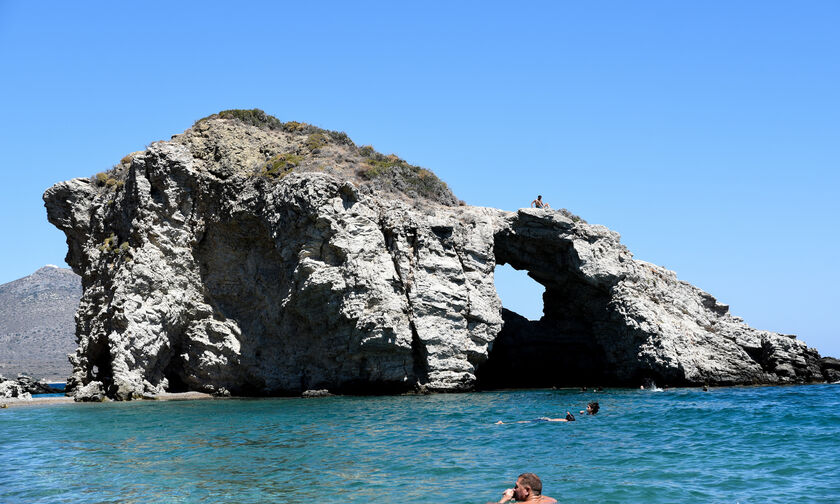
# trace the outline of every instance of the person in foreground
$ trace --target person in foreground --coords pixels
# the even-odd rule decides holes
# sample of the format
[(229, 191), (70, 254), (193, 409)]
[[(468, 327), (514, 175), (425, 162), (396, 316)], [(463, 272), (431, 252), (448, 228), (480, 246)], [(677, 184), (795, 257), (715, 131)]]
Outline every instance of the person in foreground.
[(557, 502), (557, 500), (548, 496), (542, 495), (542, 484), (540, 479), (535, 473), (523, 473), (517, 478), (514, 488), (510, 488), (505, 491), (497, 504), (504, 504), (512, 500), (519, 502), (526, 502), (538, 504), (552, 504)]

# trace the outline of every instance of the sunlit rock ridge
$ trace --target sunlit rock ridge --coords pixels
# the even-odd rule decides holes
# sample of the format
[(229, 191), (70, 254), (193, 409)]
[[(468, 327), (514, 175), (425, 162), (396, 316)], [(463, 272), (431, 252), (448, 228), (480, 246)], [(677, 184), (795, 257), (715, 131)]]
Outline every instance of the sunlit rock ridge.
[[(488, 387), (574, 385), (637, 385), (646, 379), (669, 385), (795, 383), (823, 380), (818, 352), (791, 336), (750, 328), (708, 293), (680, 280), (670, 270), (634, 259), (613, 230), (589, 224), (566, 211), (525, 209), (514, 212), (463, 205), (432, 172), (354, 144), (346, 135), (298, 123), (285, 123), (257, 111), (224, 111), (201, 120), (186, 132), (129, 155), (108, 172), (55, 184), (44, 195), (49, 221), (67, 234), (68, 263), (81, 276), (84, 290), (77, 316), (77, 348), (68, 385), (79, 401), (104, 396), (122, 400), (185, 390), (242, 395), (286, 395), (319, 388), (339, 393), (394, 393), (417, 390), (457, 391)], [(545, 287), (543, 319), (531, 322), (503, 309), (494, 284), (494, 266), (506, 263), (523, 270)]]

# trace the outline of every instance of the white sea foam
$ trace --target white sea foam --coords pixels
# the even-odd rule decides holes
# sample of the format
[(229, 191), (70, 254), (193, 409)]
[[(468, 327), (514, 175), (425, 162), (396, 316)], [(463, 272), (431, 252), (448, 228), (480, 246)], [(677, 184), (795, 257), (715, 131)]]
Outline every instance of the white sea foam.
[(661, 392), (664, 390), (660, 388), (659, 388), (652, 380), (648, 382), (643, 386), (644, 390), (647, 390), (653, 392)]

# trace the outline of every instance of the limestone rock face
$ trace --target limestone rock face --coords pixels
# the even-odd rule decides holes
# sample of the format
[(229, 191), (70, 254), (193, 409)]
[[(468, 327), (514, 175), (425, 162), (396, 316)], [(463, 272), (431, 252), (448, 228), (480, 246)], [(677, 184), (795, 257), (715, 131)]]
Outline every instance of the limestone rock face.
[(528, 321), (511, 312), (504, 311), (505, 327), (496, 340), (489, 364), (482, 370), (484, 382), (498, 386), (549, 384), (638, 383), (649, 380), (670, 384), (704, 384), (790, 383), (821, 380), (819, 353), (794, 337), (750, 328), (711, 295), (677, 278), (673, 271), (635, 259), (619, 241), (619, 235), (602, 226), (583, 225), (556, 212), (527, 209), (510, 216), (495, 237), (495, 257), (498, 264), (510, 263), (515, 269), (525, 269), (532, 278), (544, 286), (544, 316), (538, 321)]
[[(63, 391), (52, 387), (46, 381), (39, 381), (25, 374), (18, 374), (16, 381), (23, 390), (31, 394), (45, 394), (60, 393)], [(3, 377), (0, 375), (0, 381), (3, 381)]]
[(59, 393), (63, 391), (52, 388), (49, 384), (43, 381), (38, 381), (27, 375), (19, 374), (16, 379), (7, 379), (0, 375), (0, 398), (19, 398), (28, 400), (32, 398), (32, 394), (42, 394)]
[(16, 380), (10, 379), (6, 379), (0, 376), (0, 398), (17, 398), (25, 400), (31, 400), (32, 398), (31, 393), (27, 390), (25, 386)]
[(823, 374), (827, 382), (835, 383), (840, 382), (840, 360), (830, 357), (823, 357), (820, 362)]
[[(66, 233), (69, 249), (67, 261), (82, 278), (84, 291), (77, 315), (78, 349), (71, 359), (75, 371), (67, 384), (78, 400), (106, 396), (125, 400), (166, 391), (194, 390), (220, 394), (269, 395), (324, 389), (334, 392), (458, 391), (487, 386), (571, 384), (585, 377), (606, 384), (653, 378), (676, 384), (786, 383), (822, 380), (818, 353), (792, 337), (751, 329), (708, 294), (677, 279), (673, 272), (633, 259), (614, 232), (551, 210), (522, 210), (516, 213), (458, 205), (450, 191), (415, 167), (356, 148), (351, 142), (327, 139), (311, 150), (312, 138), (216, 118), (124, 160), (114, 178), (76, 179), (55, 185), (44, 194), (49, 220)], [(496, 264), (509, 263), (545, 286), (545, 317), (532, 323), (502, 309), (492, 278)], [(365, 179), (386, 169), (391, 181)], [(287, 163), (275, 177), (279, 150)]]

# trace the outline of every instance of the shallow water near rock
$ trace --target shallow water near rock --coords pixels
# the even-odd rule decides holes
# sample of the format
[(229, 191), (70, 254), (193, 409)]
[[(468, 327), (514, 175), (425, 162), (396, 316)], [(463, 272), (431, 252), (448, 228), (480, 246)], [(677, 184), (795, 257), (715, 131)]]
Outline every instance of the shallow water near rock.
[[(122, 502), (235, 503), (323, 501), (340, 502), (394, 501), (411, 503), (496, 501), (520, 472), (533, 471), (543, 478), (545, 493), (563, 502), (653, 502), (826, 503), (840, 500), (837, 457), (840, 452), (840, 388), (835, 385), (804, 386), (649, 391), (612, 389), (597, 393), (574, 390), (534, 390), (422, 396), (236, 400), (78, 404), (8, 409), (0, 411), (0, 443), (4, 470), (0, 474), (0, 502), (61, 503)], [(562, 417), (568, 409), (578, 417), (575, 423), (530, 423), (495, 425), (496, 421), (526, 420), (543, 416)], [(596, 417), (578, 414), (590, 400), (599, 400), (602, 410)]]

